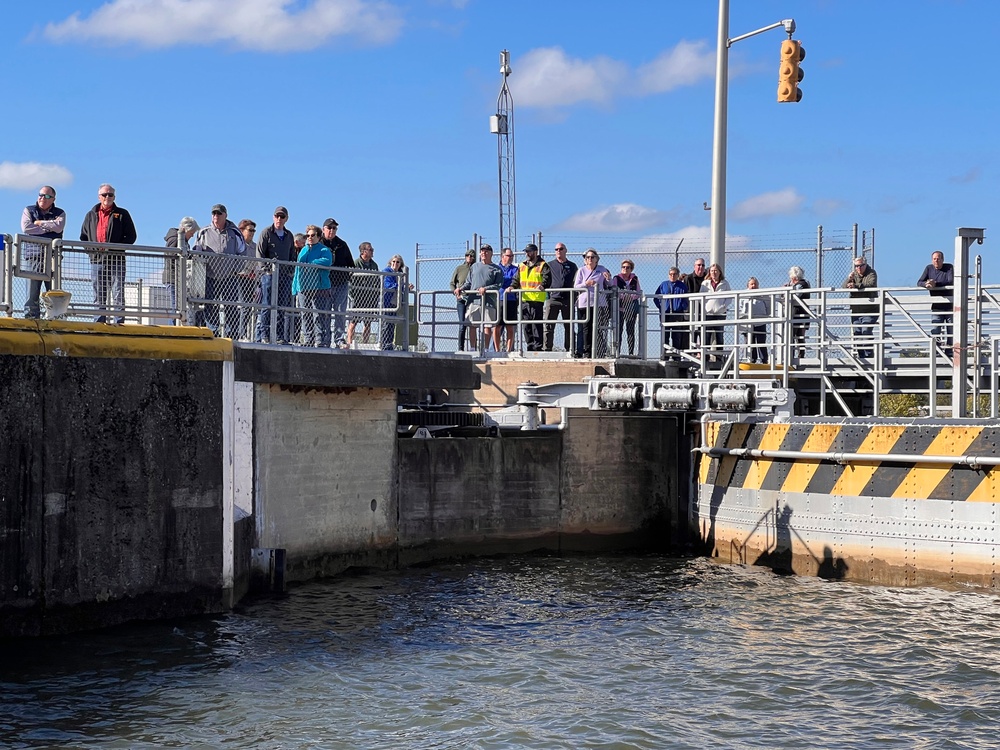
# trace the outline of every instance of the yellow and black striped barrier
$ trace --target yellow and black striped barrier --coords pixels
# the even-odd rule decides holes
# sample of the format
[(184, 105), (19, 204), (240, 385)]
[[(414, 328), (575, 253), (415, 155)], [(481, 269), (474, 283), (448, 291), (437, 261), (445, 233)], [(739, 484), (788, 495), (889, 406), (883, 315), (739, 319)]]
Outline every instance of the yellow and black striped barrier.
[(702, 457), (698, 479), (703, 484), (733, 488), (844, 496), (989, 502), (1000, 502), (1000, 470), (997, 447), (1000, 437), (1000, 426), (943, 424), (757, 423), (704, 422), (703, 444), (710, 452)]

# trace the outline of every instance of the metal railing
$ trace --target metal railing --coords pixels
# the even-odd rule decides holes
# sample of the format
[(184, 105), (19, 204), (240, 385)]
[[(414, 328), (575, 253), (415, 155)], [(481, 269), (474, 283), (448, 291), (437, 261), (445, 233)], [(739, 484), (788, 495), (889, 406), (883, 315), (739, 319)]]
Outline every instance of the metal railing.
[(218, 335), (241, 341), (348, 347), (347, 335), (362, 327), (357, 347), (387, 350), (410, 348), (410, 287), (407, 273), (338, 268), (169, 248), (49, 240), (19, 235), (5, 242), (0, 310), (10, 316), (22, 312), (31, 317), (30, 282), (48, 282), (53, 289), (69, 292), (72, 298), (62, 318), (119, 324), (138, 323), (153, 325), (187, 324), (210, 327)]
[[(475, 329), (477, 345), (469, 350), (480, 356), (635, 358), (672, 361), (696, 376), (723, 379), (762, 378), (812, 394), (814, 414), (887, 413), (886, 396), (902, 402), (892, 409), (933, 416), (951, 412), (951, 381), (955, 373), (949, 338), (960, 326), (941, 323), (940, 300), (917, 288), (878, 288), (864, 294), (827, 286), (800, 292), (787, 287), (733, 290), (718, 294), (660, 295), (613, 289), (597, 291), (589, 305), (578, 306), (581, 289), (561, 289), (567, 296), (566, 319), (535, 318), (523, 303), (524, 290), (508, 290), (510, 301), (494, 290), (486, 296), (496, 315), (458, 322), (458, 301), (449, 290), (419, 289), (411, 296), (407, 273), (333, 268), (334, 281), (318, 283), (331, 269), (314, 265), (160, 248), (46, 240), (20, 235), (4, 237), (4, 261), (0, 268), (0, 314), (24, 314), (29, 283), (49, 281), (54, 289), (72, 293), (67, 319), (169, 325), (180, 323), (203, 325), (237, 340), (318, 346), (346, 346), (350, 336), (353, 348), (414, 350), (452, 354), (458, 349), (459, 334)], [(966, 378), (973, 416), (996, 416), (1000, 341), (1000, 288), (976, 285), (969, 306)], [(495, 319), (501, 342), (482, 334)], [(541, 334), (541, 351), (528, 351), (528, 341)], [(676, 299), (688, 303), (683, 313), (668, 312)], [(722, 306), (714, 314), (705, 304), (711, 299)], [(515, 334), (513, 348), (507, 351), (510, 330)], [(292, 288), (305, 293), (293, 299)]]

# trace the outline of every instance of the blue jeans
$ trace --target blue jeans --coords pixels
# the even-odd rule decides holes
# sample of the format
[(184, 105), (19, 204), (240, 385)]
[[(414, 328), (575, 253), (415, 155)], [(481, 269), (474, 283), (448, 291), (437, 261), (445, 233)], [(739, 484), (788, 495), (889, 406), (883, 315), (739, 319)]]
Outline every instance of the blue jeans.
[[(877, 320), (877, 315), (874, 314), (854, 315), (853, 328), (853, 335), (856, 341), (868, 339), (872, 339), (873, 333), (873, 328)], [(866, 349), (865, 344), (858, 344), (857, 355), (863, 357), (874, 357), (874, 351), (869, 342)]]
[(456, 306), (459, 323), (458, 350), (463, 351), (465, 347), (466, 333), (467, 325), (466, 321), (467, 305), (465, 298), (457, 298)]
[(304, 290), (298, 293), (298, 307), (307, 309), (302, 314), (302, 330), (304, 346), (328, 348), (331, 340), (329, 311), (332, 298), (327, 290)]
[[(26, 318), (40, 318), (40, 308), (39, 299), (43, 282), (47, 291), (51, 291), (52, 286), (51, 281), (47, 280), (43, 281), (35, 279), (29, 279), (29, 287), (28, 298), (24, 310)], [(33, 253), (35, 254), (25, 256), (22, 265), (26, 265), (30, 271), (38, 273), (43, 272), (43, 258), (41, 254)]]
[[(124, 323), (124, 289), (126, 270), (125, 256), (106, 255), (101, 257), (98, 261), (91, 261), (91, 274), (94, 293), (94, 308), (100, 311), (117, 311), (121, 314), (113, 318), (114, 323), (119, 325)], [(102, 314), (94, 317), (94, 322), (104, 323), (108, 321), (109, 316)], [(107, 306), (109, 292), (111, 297), (111, 307)]]
[(947, 348), (952, 347), (953, 343), (952, 331), (953, 315), (949, 313), (932, 313), (932, 323), (931, 334), (936, 337), (944, 336)]
[(336, 345), (340, 345), (346, 343), (346, 315), (348, 303), (349, 281), (334, 281), (332, 287), (329, 291), (329, 295), (331, 300), (331, 307), (326, 309), (332, 310), (334, 314), (333, 331), (333, 338)]
[[(205, 319), (208, 327), (212, 329), (215, 334), (227, 338), (234, 338), (239, 334), (240, 318), (240, 308), (235, 305), (223, 305), (222, 317), (224, 321), (220, 326), (219, 305), (212, 303), (205, 303)], [(205, 298), (225, 302), (241, 302), (240, 284), (236, 276), (226, 276), (221, 278), (206, 278)]]
[[(292, 307), (291, 292), (291, 282), (292, 278), (290, 273), (282, 273), (279, 280), (276, 298), (276, 303), (272, 303), (272, 291), (274, 284), (273, 274), (266, 274), (260, 277), (261, 304), (263, 307), (259, 312), (254, 339), (257, 343), (271, 340), (271, 307), (266, 306), (287, 307)], [(292, 340), (294, 336), (294, 325), (291, 319), (294, 313), (275, 311), (275, 334), (274, 341)]]

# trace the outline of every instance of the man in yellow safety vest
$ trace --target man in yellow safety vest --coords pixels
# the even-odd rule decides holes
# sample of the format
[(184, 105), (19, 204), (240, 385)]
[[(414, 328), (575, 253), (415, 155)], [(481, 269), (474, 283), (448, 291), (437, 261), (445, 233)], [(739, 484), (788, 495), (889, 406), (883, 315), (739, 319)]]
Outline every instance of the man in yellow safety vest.
[(552, 275), (549, 266), (539, 255), (539, 249), (535, 244), (529, 243), (523, 248), (527, 258), (519, 265), (518, 272), (511, 284), (510, 289), (521, 289), (521, 315), (524, 327), (524, 338), (528, 351), (543, 351), (543, 311), (547, 293), (544, 291), (552, 286)]

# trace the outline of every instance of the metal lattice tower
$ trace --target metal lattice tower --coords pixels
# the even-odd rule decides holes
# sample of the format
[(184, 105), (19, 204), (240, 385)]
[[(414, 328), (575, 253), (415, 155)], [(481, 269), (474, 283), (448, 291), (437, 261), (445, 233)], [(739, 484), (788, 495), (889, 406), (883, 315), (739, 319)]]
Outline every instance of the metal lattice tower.
[(511, 247), (516, 253), (516, 211), (513, 119), (514, 107), (507, 80), (511, 72), (508, 49), (500, 52), (500, 70), (502, 77), (502, 84), (497, 103), (497, 114), (490, 118), (490, 131), (498, 136), (499, 220), (499, 238), (498, 253), (505, 247)]

